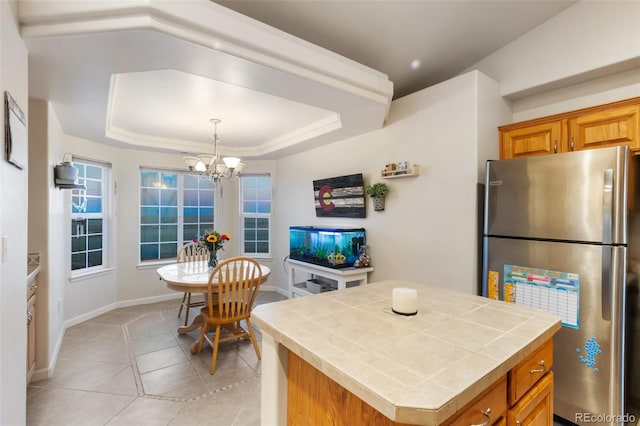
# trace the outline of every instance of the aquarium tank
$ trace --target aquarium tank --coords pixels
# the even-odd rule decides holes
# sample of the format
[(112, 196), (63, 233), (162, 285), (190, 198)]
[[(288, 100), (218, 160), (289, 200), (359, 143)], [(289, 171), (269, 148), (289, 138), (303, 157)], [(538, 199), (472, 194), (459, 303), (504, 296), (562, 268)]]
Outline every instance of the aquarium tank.
[(290, 249), (289, 258), (332, 268), (351, 267), (358, 258), (362, 247), (366, 245), (365, 228), (346, 229), (324, 228), (308, 226), (291, 226), (290, 231)]

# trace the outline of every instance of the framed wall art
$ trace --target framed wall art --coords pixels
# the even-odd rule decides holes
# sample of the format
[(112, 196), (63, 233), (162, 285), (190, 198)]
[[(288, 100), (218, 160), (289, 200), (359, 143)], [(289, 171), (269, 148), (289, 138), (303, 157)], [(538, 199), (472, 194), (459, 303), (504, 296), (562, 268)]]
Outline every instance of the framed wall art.
[(364, 191), (363, 177), (362, 173), (322, 179), (314, 180), (313, 183), (316, 217), (322, 217), (362, 218), (366, 217)]
[(25, 116), (22, 110), (17, 103), (6, 90), (4, 94), (5, 108), (5, 153), (7, 161), (20, 169), (24, 169), (27, 165), (28, 153), (28, 142)]

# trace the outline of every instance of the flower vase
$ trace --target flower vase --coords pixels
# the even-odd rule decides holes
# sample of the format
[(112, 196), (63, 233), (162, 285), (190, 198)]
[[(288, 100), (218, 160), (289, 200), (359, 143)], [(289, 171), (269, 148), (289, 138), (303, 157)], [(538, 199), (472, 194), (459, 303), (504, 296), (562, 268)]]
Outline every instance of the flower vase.
[(218, 263), (217, 255), (217, 251), (210, 251), (209, 254), (208, 266), (210, 270), (211, 270), (215, 269)]

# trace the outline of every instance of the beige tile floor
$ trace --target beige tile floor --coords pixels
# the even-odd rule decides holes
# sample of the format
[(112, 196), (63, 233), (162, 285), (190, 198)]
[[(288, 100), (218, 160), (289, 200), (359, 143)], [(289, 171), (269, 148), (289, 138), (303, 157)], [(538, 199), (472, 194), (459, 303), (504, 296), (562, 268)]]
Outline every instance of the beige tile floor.
[[(64, 338), (53, 376), (45, 380), (30, 383), (27, 395), (27, 425), (203, 425), (260, 425), (260, 397), (261, 369), (251, 342), (247, 340), (225, 343), (221, 346), (215, 375), (209, 375), (211, 349), (207, 345), (200, 354), (191, 355), (188, 348), (197, 337), (197, 331), (184, 335), (177, 335), (177, 327), (182, 325), (182, 319), (177, 318), (179, 300), (117, 309), (67, 329)], [(260, 292), (256, 304), (286, 299), (274, 292)], [(193, 308), (190, 319), (198, 311)], [(256, 339), (261, 340), (259, 331)]]
[[(177, 334), (177, 329), (184, 321), (177, 317), (179, 300), (118, 309), (67, 329), (65, 334), (53, 377), (29, 384), (27, 400), (27, 425), (83, 425), (154, 425), (192, 425), (235, 426), (260, 424), (260, 366), (250, 341), (240, 341), (223, 344), (219, 355), (216, 374), (209, 375), (211, 349), (207, 346), (200, 354), (190, 355), (189, 346), (197, 337), (197, 331), (182, 336)], [(267, 303), (286, 298), (274, 292), (260, 292), (256, 304)], [(573, 424), (556, 420), (554, 426), (568, 426)], [(192, 309), (190, 318), (197, 314), (197, 309)], [(261, 336), (258, 330), (256, 337), (260, 342)]]

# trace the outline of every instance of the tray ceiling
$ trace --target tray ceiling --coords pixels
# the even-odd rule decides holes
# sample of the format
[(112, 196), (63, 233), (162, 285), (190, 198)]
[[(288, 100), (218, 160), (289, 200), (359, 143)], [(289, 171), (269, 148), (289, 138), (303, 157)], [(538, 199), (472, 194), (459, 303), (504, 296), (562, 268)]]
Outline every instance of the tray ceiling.
[(393, 85), (384, 74), (208, 1), (171, 2), (156, 0), (116, 2), (20, 1), (21, 32), (29, 51), (30, 69), (30, 97), (50, 100), (66, 134), (116, 146), (176, 152), (207, 152), (213, 130), (209, 118), (223, 119), (218, 128), (224, 154), (258, 158), (274, 158), (328, 143), (382, 127), (391, 102)]

